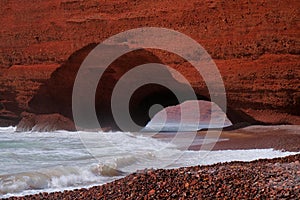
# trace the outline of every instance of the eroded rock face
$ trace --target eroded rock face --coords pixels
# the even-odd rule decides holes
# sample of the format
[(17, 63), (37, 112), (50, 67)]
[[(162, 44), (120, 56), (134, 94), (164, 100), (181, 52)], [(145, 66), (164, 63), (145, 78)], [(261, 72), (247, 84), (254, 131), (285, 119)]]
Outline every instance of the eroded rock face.
[(10, 67), (9, 69), (0, 69), (0, 126), (13, 126), (17, 125), (21, 118), (21, 114), (23, 111), (28, 109), (28, 103), (35, 94), (39, 89), (39, 86), (49, 79), (51, 74), (59, 66), (58, 64), (44, 65), (22, 66), (21, 65), (17, 66)]
[[(252, 124), (262, 123), (273, 124), (300, 124), (300, 99), (299, 30), (297, 25), (299, 13), (297, 0), (284, 1), (250, 2), (246, 0), (235, 1), (220, 0), (199, 2), (195, 1), (184, 2), (177, 0), (171, 2), (167, 0), (158, 2), (138, 1), (129, 1), (125, 0), (117, 3), (109, 1), (83, 1), (79, 0), (69, 1), (33, 1), (29, 0), (24, 3), (0, 1), (2, 28), (0, 42), (1, 46), (0, 59), (0, 102), (2, 106), (0, 113), (0, 125), (15, 125), (20, 119), (20, 112), (28, 110), (37, 114), (59, 113), (69, 118), (73, 118), (69, 104), (74, 78), (79, 64), (88, 53), (96, 44), (113, 35), (128, 29), (147, 26), (163, 27), (177, 30), (193, 38), (205, 48), (215, 61), (223, 78), (226, 90), (228, 103), (228, 117), (233, 123), (246, 122)], [(148, 55), (141, 55), (140, 61), (127, 62), (127, 66), (155, 61), (169, 65), (180, 72), (189, 80), (200, 99), (210, 100), (204, 83), (199, 77), (195, 77), (195, 72), (189, 64), (177, 56), (169, 53), (149, 50)], [(33, 68), (40, 69), (53, 62), (57, 66), (64, 62), (53, 74), (44, 87), (40, 88), (37, 94), (38, 86), (45, 81), (48, 77), (30, 79), (30, 74), (23, 77), (23, 72), (30, 72), (34, 78), (35, 72)], [(155, 102), (165, 99), (170, 99), (165, 105), (172, 105), (176, 102), (170, 93), (162, 88), (149, 87), (154, 89), (144, 94)], [(126, 64), (118, 67), (125, 70), (114, 74), (113, 68), (102, 81), (109, 81), (106, 86), (110, 92), (116, 80), (127, 71)], [(29, 70), (22, 66), (22, 73), (16, 74), (8, 78), (2, 69), (14, 65), (18, 67), (22, 65), (36, 65)], [(109, 92), (96, 104), (98, 110), (109, 108)], [(136, 113), (138, 123), (142, 125), (148, 119), (144, 112), (150, 103), (143, 107), (141, 114)], [(106, 110), (108, 122), (101, 122), (109, 124), (111, 120), (110, 109)], [(54, 70), (49, 68), (45, 70), (49, 75)], [(103, 95), (99, 90), (97, 98)], [(148, 91), (148, 87), (140, 90)], [(132, 110), (139, 110), (134, 106)]]
[[(299, 100), (299, 92), (296, 91), (299, 84), (299, 74), (297, 68), (296, 56), (285, 56), (285, 61), (281, 55), (265, 55), (254, 61), (243, 59), (228, 61), (217, 61), (217, 65), (224, 81), (228, 104), (227, 115), (231, 122), (237, 127), (252, 124), (299, 124)], [(116, 131), (120, 128), (115, 122), (111, 108), (111, 99), (114, 88), (122, 76), (135, 67), (147, 63), (158, 63), (167, 64), (171, 67), (185, 76), (190, 82), (199, 100), (209, 100), (210, 97), (203, 79), (192, 70), (192, 67), (181, 58), (168, 53), (168, 58), (164, 57), (164, 51), (141, 50), (126, 54), (115, 61), (108, 67), (98, 83), (98, 88), (95, 97), (95, 107), (101, 127), (110, 127)], [(97, 44), (91, 44), (73, 54), (68, 61), (55, 71), (45, 85), (41, 87), (38, 92), (29, 103), (31, 112), (42, 114), (47, 113), (59, 113), (71, 119), (72, 119), (72, 91), (75, 78), (78, 70), (83, 60)], [(131, 116), (134, 121), (141, 126), (145, 126), (150, 119), (148, 113), (150, 107), (154, 104), (160, 104), (165, 107), (179, 104), (175, 95), (165, 87), (154, 84), (141, 86), (131, 97), (129, 107)], [(165, 70), (158, 73), (145, 73), (150, 77), (157, 76), (167, 81), (168, 84), (175, 86), (182, 95), (188, 90), (187, 86), (173, 76), (172, 72)], [(122, 84), (130, 86), (142, 79), (147, 79), (145, 74), (140, 77), (135, 77), (128, 82)], [(120, 100), (127, 95), (126, 87), (121, 95)], [(129, 127), (121, 130), (139, 131)], [(82, 88), (84, 99), (84, 92), (90, 88)], [(242, 69), (238, 64), (243, 63)], [(277, 68), (272, 67), (276, 62)], [(284, 72), (287, 68), (289, 68), (288, 72)], [(95, 69), (90, 69), (96, 73)], [(86, 80), (90, 79), (87, 75)], [(186, 100), (190, 100), (187, 96)]]
[(2, 26), (1, 39), (0, 66), (10, 66), (18, 64), (24, 64), (28, 65), (40, 63), (60, 63), (66, 60), (74, 52), (90, 43), (99, 43), (110, 36), (132, 28), (143, 27), (163, 27), (177, 30), (190, 36), (202, 44), (215, 59), (226, 60), (245, 57), (255, 59), (264, 54), (299, 54), (299, 30), (297, 25), (299, 13), (298, 0), (279, 1), (273, 0), (263, 2), (243, 0), (238, 1), (228, 0), (200, 1), (196, 0), (186, 1), (177, 0), (151, 1), (139, 1), (123, 0), (119, 2), (102, 0), (97, 1), (91, 0), (64, 0), (42, 1), (29, 0), (22, 3), (16, 2), (0, 1), (1, 12), (0, 17)]
[[(173, 92), (176, 90), (184, 99), (188, 100), (188, 86), (177, 81), (168, 70), (163, 68), (158, 71), (152, 71), (150, 66), (143, 69), (143, 74), (138, 74), (126, 80), (122, 84), (125, 88), (118, 93), (119, 102), (125, 101), (129, 94), (129, 102), (125, 107), (130, 110), (130, 114), (135, 123), (143, 127), (150, 119), (148, 113), (150, 107), (154, 104), (160, 104), (165, 107), (178, 104), (178, 100)], [(51, 77), (39, 90), (29, 103), (30, 111), (37, 114), (54, 113), (59, 113), (71, 119), (73, 118), (72, 111), (72, 95), (73, 87), (77, 72), (87, 54), (94, 48), (96, 44), (91, 44), (72, 55), (69, 60), (54, 72)], [(95, 96), (95, 105), (96, 111), (101, 127), (110, 127), (115, 130), (121, 129), (115, 122), (111, 108), (112, 94), (118, 81), (128, 72), (132, 69), (138, 66), (149, 63), (163, 63), (160, 59), (150, 51), (144, 50), (139, 50), (128, 53), (122, 56), (113, 62), (105, 71), (100, 79)], [(102, 69), (102, 66), (94, 66), (86, 70), (84, 81), (87, 82), (87, 86), (80, 89), (81, 91), (82, 104), (85, 104), (86, 91), (90, 90), (89, 86), (95, 83), (89, 82), (89, 78)], [(166, 84), (161, 85), (151, 82), (152, 76), (157, 80), (162, 80)], [(128, 87), (133, 87), (134, 85), (138, 86), (134, 93), (128, 94)], [(122, 127), (121, 130), (126, 131), (139, 131), (130, 127)], [(198, 99), (209, 99), (199, 94)], [(145, 79), (147, 84), (138, 84)], [(86, 124), (79, 124), (83, 128), (88, 122), (87, 120)], [(128, 117), (121, 123), (126, 123)], [(168, 88), (167, 86), (172, 86), (173, 90)], [(111, 47), (107, 45), (108, 52)], [(88, 128), (97, 128), (95, 127), (85, 127)], [(82, 115), (85, 115), (83, 110)]]

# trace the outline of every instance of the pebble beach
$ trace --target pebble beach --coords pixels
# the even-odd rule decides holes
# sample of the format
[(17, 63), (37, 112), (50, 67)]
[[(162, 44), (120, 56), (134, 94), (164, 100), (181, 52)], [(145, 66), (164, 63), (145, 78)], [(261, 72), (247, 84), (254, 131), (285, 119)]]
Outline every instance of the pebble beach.
[(21, 197), (11, 197), (10, 200), (45, 199), (56, 199), (114, 199), (299, 199), (300, 195), (300, 154), (296, 155), (268, 160), (266, 159), (249, 162), (237, 162), (223, 163), (207, 166), (195, 166), (169, 170), (161, 169), (156, 170), (150, 169), (137, 172), (118, 180), (101, 186), (97, 186), (87, 189), (79, 189), (71, 191), (67, 191), (51, 193), (43, 193)]
[[(224, 132), (221, 134), (220, 138), (228, 140), (217, 142), (213, 150), (216, 151), (226, 149), (254, 149), (259, 148), (263, 149), (270, 148), (295, 152), (295, 155), (271, 159), (261, 159), (249, 162), (238, 161), (219, 163), (211, 165), (207, 165), (184, 167), (172, 169), (147, 169), (135, 172), (115, 181), (94, 187), (48, 193), (44, 192), (36, 194), (19, 197), (10, 197), (9, 200), (50, 199), (110, 199), (300, 199), (300, 160), (299, 147), (299, 138), (298, 127), (288, 128), (285, 125), (280, 127), (274, 127), (267, 131), (263, 132), (255, 127)], [(192, 146), (192, 149), (197, 150), (198, 146)], [(202, 132), (198, 132), (201, 137)]]

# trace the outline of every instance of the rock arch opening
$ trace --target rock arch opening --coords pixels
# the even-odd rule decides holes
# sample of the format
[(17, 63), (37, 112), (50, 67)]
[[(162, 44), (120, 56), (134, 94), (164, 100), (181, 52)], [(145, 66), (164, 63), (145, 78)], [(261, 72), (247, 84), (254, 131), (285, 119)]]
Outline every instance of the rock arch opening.
[[(141, 65), (148, 63), (160, 63), (165, 64), (184, 74), (186, 70), (192, 70), (192, 66), (187, 66), (187, 63), (180, 58), (176, 58), (176, 55), (166, 56), (165, 52), (158, 52), (144, 49), (133, 51), (122, 56), (115, 60), (105, 71), (100, 79), (95, 97), (95, 109), (101, 127), (105, 127), (109, 130), (121, 130), (114, 118), (111, 107), (111, 99), (114, 88), (122, 76), (135, 67)], [(29, 112), (37, 114), (43, 114), (58, 113), (72, 120), (72, 92), (73, 86), (77, 72), (81, 64), (88, 54), (95, 48), (97, 44), (90, 44), (85, 47), (73, 53), (66, 62), (53, 73), (50, 78), (39, 90), (29, 103)], [(158, 104), (165, 108), (169, 106), (179, 105), (179, 101), (171, 90), (162, 85), (149, 83), (141, 86), (132, 94), (128, 107), (132, 120), (142, 128), (150, 121), (149, 110), (152, 106)], [(171, 72), (167, 70), (163, 70), (156, 74), (147, 74), (150, 76), (159, 76), (164, 79), (184, 96), (188, 86), (175, 78)], [(245, 121), (251, 123), (256, 121), (250, 117), (248, 119), (244, 113), (235, 111), (234, 109), (229, 108), (227, 114), (229, 119), (233, 124)], [(192, 84), (198, 100), (210, 101), (209, 95), (204, 83)], [(140, 131), (138, 130), (132, 130), (130, 126), (128, 129), (121, 128), (124, 131)], [(182, 62), (185, 67), (180, 67)], [(184, 101), (191, 100), (187, 97)], [(83, 88), (83, 90), (88, 90), (88, 88)], [(97, 69), (88, 69), (92, 71)], [(175, 58), (175, 62), (171, 60)], [(126, 95), (126, 90), (123, 94)], [(170, 60), (166, 59), (168, 56)]]

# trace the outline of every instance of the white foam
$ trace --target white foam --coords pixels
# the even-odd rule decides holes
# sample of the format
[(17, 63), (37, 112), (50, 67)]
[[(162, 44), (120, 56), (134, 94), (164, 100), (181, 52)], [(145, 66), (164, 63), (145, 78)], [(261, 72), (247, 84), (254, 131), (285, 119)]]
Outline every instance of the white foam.
[(7, 127), (0, 127), (0, 133), (5, 132), (6, 132), (10, 133), (15, 132), (16, 128), (17, 127), (11, 126)]
[[(0, 129), (0, 174), (0, 197), (5, 197), (30, 194), (41, 192), (49, 192), (70, 189), (88, 187), (105, 183), (121, 177), (122, 172), (131, 173), (146, 168), (173, 168), (190, 166), (195, 165), (206, 165), (220, 162), (239, 161), (250, 161), (262, 158), (273, 158), (297, 154), (294, 152), (283, 152), (270, 149), (237, 150), (215, 151), (192, 151), (182, 150), (177, 146), (173, 144), (135, 133), (136, 134), (118, 132), (112, 133), (104, 133), (100, 132), (96, 133), (59, 131), (48, 133), (35, 133), (31, 132), (23, 133), (13, 133), (14, 127)], [(92, 140), (95, 133), (101, 140), (91, 142), (96, 153), (98, 160), (93, 157), (82, 143), (80, 139), (81, 135), (90, 136)], [(186, 141), (182, 140), (183, 146)], [(199, 142), (203, 142), (200, 138)]]
[(56, 191), (70, 188), (79, 187), (86, 187), (93, 184), (102, 184), (115, 179), (119, 176), (112, 177), (102, 176), (98, 174), (93, 173), (92, 166), (86, 167), (65, 167), (61, 166), (52, 168), (42, 169), (38, 171), (26, 172), (14, 174), (0, 176), (0, 197), (6, 197), (14, 195), (21, 195), (25, 194), (36, 193), (42, 191), (56, 190)]
[(274, 125), (268, 126), (256, 125), (252, 125), (254, 126), (249, 126), (241, 129), (253, 132), (266, 132), (272, 130), (272, 131), (281, 130), (285, 130), (291, 132), (300, 134), (300, 125)]
[(187, 166), (194, 165), (198, 162), (198, 165), (209, 165), (219, 163), (229, 162), (236, 161), (242, 161), (247, 162), (256, 160), (261, 159), (271, 159), (280, 157), (284, 157), (286, 156), (299, 154), (300, 152), (291, 152), (275, 150), (270, 148), (271, 149), (258, 149), (236, 150), (231, 150), (209, 151), (185, 151), (183, 155), (182, 154), (182, 159), (179, 159), (175, 165), (183, 165)]

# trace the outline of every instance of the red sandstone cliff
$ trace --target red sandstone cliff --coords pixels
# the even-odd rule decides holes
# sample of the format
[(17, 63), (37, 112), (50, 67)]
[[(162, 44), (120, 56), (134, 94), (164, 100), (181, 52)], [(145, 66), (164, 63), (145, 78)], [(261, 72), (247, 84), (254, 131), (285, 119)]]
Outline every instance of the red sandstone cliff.
[[(224, 79), (229, 107), (236, 112), (241, 112), (258, 121), (269, 123), (279, 123), (300, 124), (300, 64), (299, 59), (300, 45), (299, 16), (300, 4), (298, 0), (280, 1), (273, 0), (260, 2), (241, 0), (191, 1), (187, 2), (177, 1), (139, 1), (133, 0), (113, 1), (75, 0), (53, 1), (33, 1), (29, 0), (24, 2), (14, 1), (0, 1), (0, 18), (2, 26), (0, 41), (0, 85), (0, 119), (4, 125), (17, 123), (20, 113), (28, 108), (28, 102), (36, 93), (39, 87), (59, 65), (66, 61), (72, 53), (91, 43), (98, 43), (112, 35), (128, 29), (147, 26), (165, 27), (177, 30), (191, 37), (200, 43), (210, 54), (215, 61)], [(183, 60), (159, 51), (156, 55), (162, 62), (170, 65), (188, 77), (196, 91), (201, 94), (205, 87), (201, 81), (195, 80), (193, 72)], [(29, 67), (20, 66), (18, 65), (32, 65)]]

